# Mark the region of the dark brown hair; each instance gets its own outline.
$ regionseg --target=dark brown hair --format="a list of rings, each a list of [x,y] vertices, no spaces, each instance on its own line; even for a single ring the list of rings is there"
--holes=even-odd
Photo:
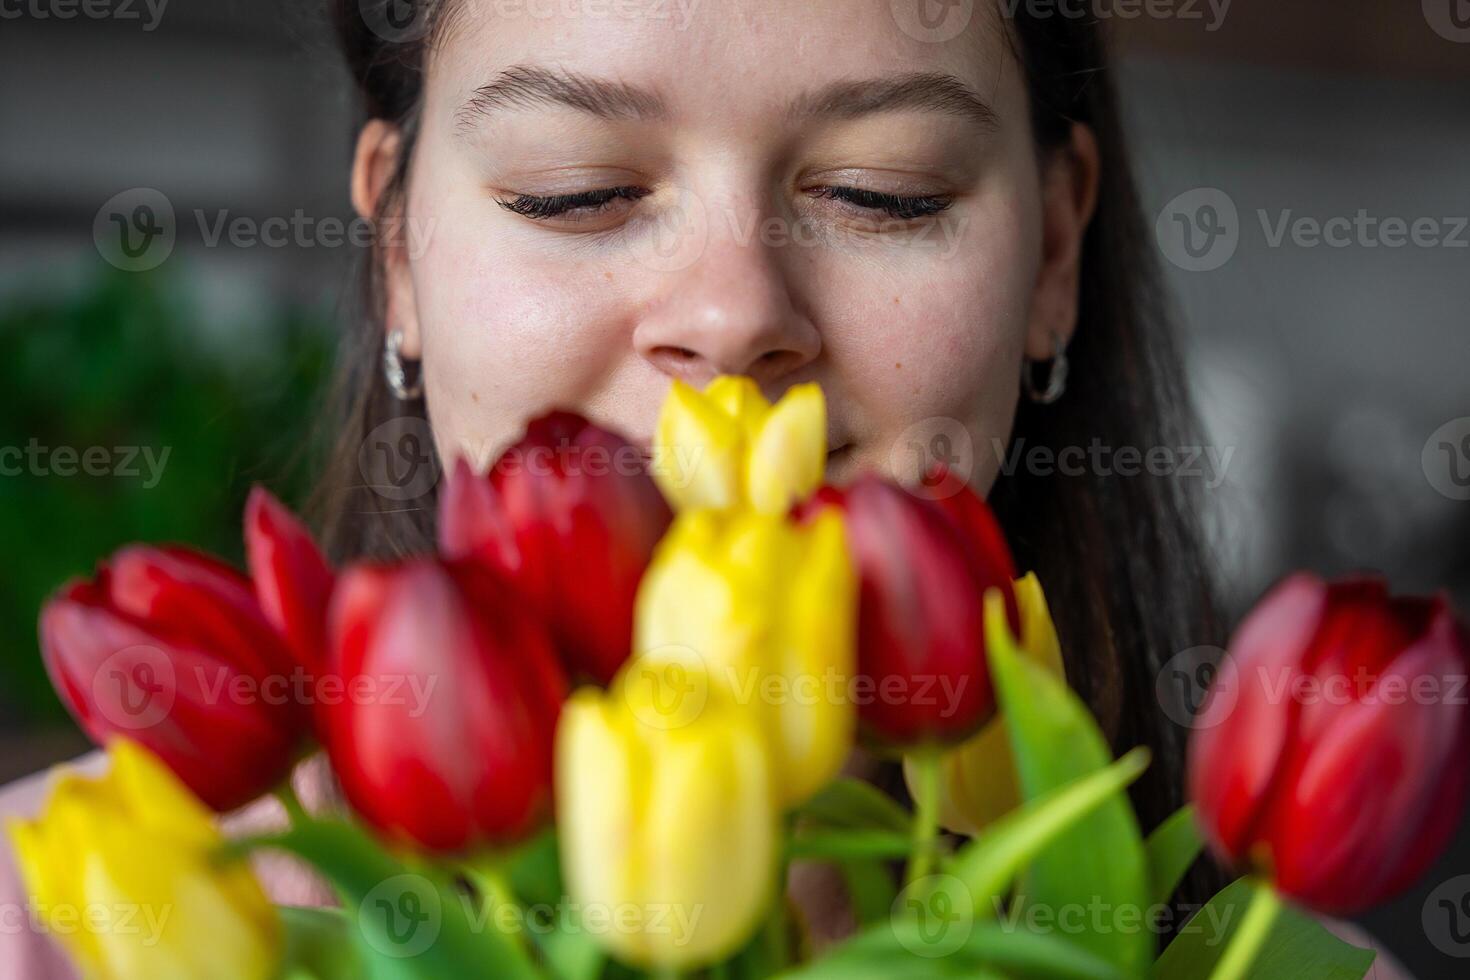
[[[1021,467],[1001,477],[990,496],[1022,568],[1035,570],[1046,589],[1067,658],[1068,679],[1086,698],[1116,749],[1148,744],[1157,761],[1133,792],[1144,830],[1149,830],[1182,803],[1184,730],[1165,716],[1155,695],[1155,682],[1166,660],[1180,650],[1222,642],[1198,520],[1202,511],[1199,482],[1176,477],[1105,475],[1093,467],[1078,476],[1036,475]],[[1013,438],[1031,447],[1132,447],[1139,450],[1200,444],[1135,191],[1101,27],[1096,20],[1034,14],[1022,3],[1011,18],[1010,43],[1028,78],[1036,143],[1043,154],[1066,143],[1074,121],[1089,126],[1099,142],[1102,162],[1099,206],[1084,243],[1079,325],[1068,352],[1071,368],[1067,394],[1050,407],[1023,400]],[[433,490],[412,501],[388,499],[368,487],[357,456],[368,434],[394,416],[423,417],[424,404],[394,400],[379,368],[384,335],[381,261],[376,258],[364,269],[361,326],[345,343],[339,390],[340,428],[320,497],[329,547],[338,559],[425,550],[433,539]],[[426,53],[444,25],[447,8],[438,0],[420,0],[421,38],[392,44],[370,28],[357,0],[333,0],[330,8],[368,118],[383,118],[402,126],[409,150],[416,129]],[[1181,893],[1184,901],[1201,901],[1220,887],[1219,872],[1202,861]],[[406,150],[380,206],[381,218],[398,208],[413,160]]]

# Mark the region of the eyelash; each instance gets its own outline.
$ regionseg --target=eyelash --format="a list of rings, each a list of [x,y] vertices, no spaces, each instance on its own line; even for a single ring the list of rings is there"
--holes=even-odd
[[[520,195],[509,201],[496,199],[498,204],[509,211],[536,220],[543,220],[559,216],[571,211],[587,209],[593,214],[616,199],[638,200],[649,192],[633,187],[616,187],[576,193],[541,197],[529,195]]]
[[[512,212],[534,220],[545,220],[579,210],[595,213],[614,200],[623,199],[635,201],[649,193],[639,188],[623,186],[569,194],[547,196],[519,195],[510,201],[497,199],[498,205]],[[848,203],[866,210],[879,211],[899,220],[915,220],[942,212],[952,206],[953,198],[936,195],[907,197],[851,187],[829,186],[820,188],[814,196]]]
[[[942,212],[952,206],[953,198],[938,195],[909,197],[849,187],[829,186],[820,189],[814,196],[827,199],[843,201],[865,209],[884,212],[891,217],[903,220],[915,220]]]

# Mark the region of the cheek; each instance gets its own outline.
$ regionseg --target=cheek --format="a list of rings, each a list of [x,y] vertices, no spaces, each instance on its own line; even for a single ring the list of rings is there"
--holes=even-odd
[[[998,470],[994,440],[1004,442],[1010,431],[1019,392],[1019,376],[1033,289],[1039,265],[1039,213],[1023,179],[976,199],[961,213],[948,215],[926,251],[906,249],[899,262],[887,257],[862,273],[830,276],[827,346],[835,362],[835,375],[857,382],[843,388],[873,429],[857,435],[864,441],[863,464],[890,470],[905,445],[926,444],[940,431],[969,437],[956,451],[969,457],[971,483],[986,490]]]
[[[488,198],[422,195],[413,205],[423,221],[437,219],[427,245],[412,263],[415,311],[420,325],[426,393],[439,449],[445,459],[467,453],[483,465],[520,434],[526,419],[554,406],[582,404],[626,345],[625,305],[601,264],[558,261],[508,240]]]

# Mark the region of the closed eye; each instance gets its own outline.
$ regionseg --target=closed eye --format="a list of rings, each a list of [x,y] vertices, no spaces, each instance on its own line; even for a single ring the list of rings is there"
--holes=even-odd
[[[617,200],[635,201],[647,195],[649,191],[637,187],[623,186],[566,194],[539,196],[522,194],[508,200],[496,198],[497,203],[507,210],[537,221],[562,216],[582,217],[595,215]]]
[[[867,210],[881,212],[899,220],[914,220],[942,212],[953,206],[953,198],[940,195],[918,196],[903,196],[851,187],[837,186],[825,186],[816,190],[813,196],[826,199],[840,201]]]

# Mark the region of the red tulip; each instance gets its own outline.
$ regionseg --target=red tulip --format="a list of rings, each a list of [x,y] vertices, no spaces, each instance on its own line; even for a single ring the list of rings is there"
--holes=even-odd
[[[554,729],[567,686],[544,626],[489,569],[474,563],[420,559],[392,567],[363,566],[346,572],[334,596],[330,618],[333,664],[344,682],[340,697],[323,692],[322,721],[329,754],[348,800],[365,819],[387,835],[438,851],[462,850],[478,843],[506,843],[533,831],[550,812]]]
[[[1003,537],[987,505],[966,488],[942,503],[920,497],[874,476],[864,475],[847,489],[822,488],[813,506],[835,505],[845,510],[848,535],[860,576],[858,667],[873,694],[859,701],[859,718],[866,736],[879,742],[902,747],[959,741],[976,731],[995,711],[994,693],[989,676],[983,626],[983,597],[989,588],[1002,590],[1013,632],[1020,619],[1013,592],[1014,567]]]
[[[441,502],[439,532],[441,551],[450,558],[472,557],[501,572],[551,625],[556,645],[569,671],[609,683],[631,650],[634,598],[654,548],[671,521],[670,510],[644,467],[642,455],[626,441],[570,413],[556,412],[531,422],[525,437],[498,460],[486,477],[475,476],[466,460],[457,461]]]
[[[334,575],[309,532],[301,521],[264,488],[255,487],[250,495],[245,516],[245,540],[249,567],[260,606],[266,617],[286,639],[298,662],[307,667],[317,667],[324,662],[326,647],[325,633],[327,609],[334,583]]]
[[[43,656],[57,692],[83,729],[99,744],[113,734],[126,735],[155,753],[207,804],[219,811],[231,810],[267,792],[286,777],[306,731],[307,714],[292,686],[293,660],[275,630],[263,616],[248,578],[214,559],[181,548],[126,547],[101,566],[95,580],[71,583],[44,605],[39,623]]]
[[[1462,756],[1470,737],[1466,682],[1470,666],[1470,640],[1442,599],[1391,598],[1381,581],[1357,580],[1329,584],[1300,573],[1274,589],[1241,625],[1197,719],[1190,747],[1190,787],[1200,820],[1216,852],[1230,863],[1271,877],[1279,890],[1318,910],[1335,915],[1351,915],[1401,892],[1423,874],[1451,837],[1459,821],[1470,775]]]

